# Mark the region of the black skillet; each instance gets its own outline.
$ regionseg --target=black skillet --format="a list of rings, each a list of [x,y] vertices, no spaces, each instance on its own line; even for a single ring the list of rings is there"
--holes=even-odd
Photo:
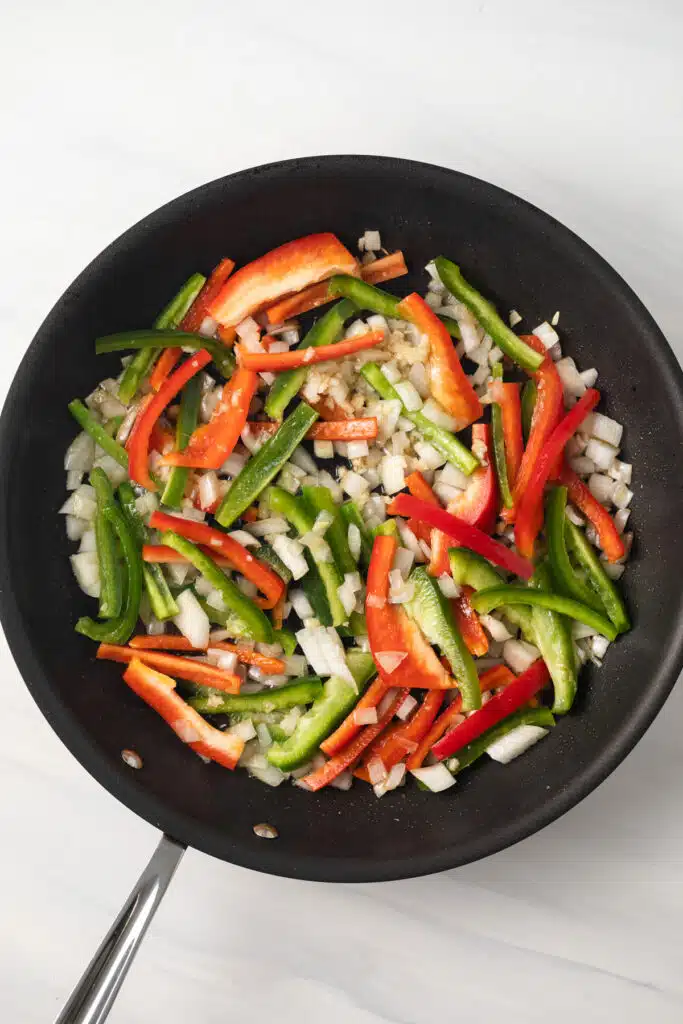
[[[59,736],[88,771],[127,806],[177,841],[163,845],[159,856],[170,865],[186,845],[248,868],[310,880],[355,882],[404,878],[455,867],[499,851],[547,825],[584,797],[617,766],[651,723],[677,678],[683,657],[681,492],[680,453],[683,440],[683,375],[661,332],[630,288],[589,246],[555,220],[520,199],[485,182],[435,166],[389,158],[344,156],[295,160],[259,167],[220,179],[175,200],[130,229],[94,260],[65,293],[40,329],[15,376],[0,422],[0,555],[4,569],[0,598],[0,615],[13,655],[35,700]],[[424,263],[443,252],[504,311],[520,309],[528,329],[560,309],[563,347],[584,368],[596,366],[606,412],[625,424],[625,457],[635,465],[632,521],[638,538],[623,582],[635,629],[609,649],[603,669],[583,669],[577,706],[547,740],[507,767],[490,763],[463,776],[456,789],[434,797],[409,785],[378,801],[367,786],[309,794],[288,785],[272,790],[245,775],[202,764],[120,680],[119,666],[93,661],[93,644],[73,632],[73,622],[90,607],[71,576],[63,519],[55,513],[64,499],[63,452],[76,431],[65,405],[118,367],[117,357],[95,357],[94,337],[147,324],[191,271],[207,271],[227,254],[241,264],[284,241],[318,230],[333,230],[351,247],[366,228],[378,228],[387,248],[403,248],[413,273],[396,283],[399,292],[425,288]],[[145,761],[137,773],[122,762],[121,748],[135,748]],[[256,837],[252,827],[268,821],[280,831],[276,842]],[[104,1016],[78,1014],[72,1003],[66,1020],[102,1020]],[[109,977],[109,994],[100,1007],[105,1013],[119,982]],[[157,870],[151,872],[151,904],[159,897]],[[94,969],[101,982],[102,956]]]

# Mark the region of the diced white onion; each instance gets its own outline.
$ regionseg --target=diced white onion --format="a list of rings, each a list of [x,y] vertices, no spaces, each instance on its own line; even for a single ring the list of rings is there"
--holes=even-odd
[[[347,458],[352,460],[355,459],[367,457],[369,453],[368,441],[363,440],[358,441],[350,441],[347,445]]]
[[[290,457],[291,462],[306,473],[313,475],[317,474],[317,466],[310,454],[305,448],[299,445],[294,451]]]
[[[69,514],[67,514],[65,519],[67,536],[69,540],[74,541],[80,540],[85,534],[91,534],[94,540],[94,531],[90,530],[91,522]]]
[[[88,527],[82,534],[80,538],[79,552],[96,551],[97,549],[96,535],[94,529]],[[69,538],[73,540],[78,538]],[[80,520],[77,522],[85,522]]]
[[[393,385],[401,381],[401,373],[396,363],[393,360],[381,366],[381,371],[385,378]]]
[[[77,489],[82,482],[83,472],[76,470],[69,470],[66,475],[66,491],[73,491]]]
[[[378,720],[377,709],[376,707],[368,707],[366,708],[358,708],[354,713],[354,723],[359,726],[362,726],[370,724],[376,724]]]
[[[355,561],[358,561],[361,551],[361,546],[362,539],[360,531],[357,525],[353,523],[349,525],[347,533],[347,538],[350,552]]]
[[[351,789],[353,782],[353,776],[352,771],[348,770],[341,773],[329,783],[330,787],[344,791],[347,791]]]
[[[591,644],[591,649],[594,656],[598,658],[603,658],[607,652],[610,642],[607,637],[599,634],[593,637]]]
[[[177,595],[176,601],[180,610],[178,614],[173,617],[173,622],[179,630],[190,642],[195,648],[204,649],[208,646],[210,631],[210,624],[207,614],[200,605],[195,595],[189,588]]]
[[[388,331],[388,324],[386,318],[380,314],[373,314],[366,319],[367,326],[370,331],[375,331],[379,330],[383,331],[385,335]]]
[[[322,440],[315,440],[313,443],[314,453],[317,458],[324,459],[332,459],[334,456],[334,444],[332,441]]]
[[[407,411],[413,412],[421,409],[423,402],[420,394],[414,385],[410,380],[401,380],[395,385],[395,389],[401,399],[403,405]]]
[[[294,579],[301,579],[308,571],[308,564],[304,555],[304,549],[302,544],[298,540],[289,537],[283,534],[278,534],[273,538],[272,543],[273,548],[283,562],[292,573]]]
[[[217,667],[229,673],[235,673],[238,663],[238,657],[236,653],[219,650],[217,660]]]
[[[451,599],[459,597],[461,588],[453,579],[449,574],[443,574],[437,578],[437,583],[441,592],[446,598]]]
[[[385,455],[380,466],[382,484],[386,493],[391,495],[400,492],[405,486],[405,460],[404,456],[389,455]]]
[[[617,454],[617,449],[611,445],[603,441],[591,437],[586,448],[585,455],[593,461],[598,471],[607,472],[609,471]]]
[[[338,595],[348,617],[353,612],[356,604],[356,590],[351,582],[349,578],[350,574],[346,574],[343,583],[338,590]]]
[[[404,780],[405,774],[405,765],[402,761],[391,768],[385,780],[373,786],[374,793],[379,798],[401,785]]]
[[[629,505],[633,497],[633,492],[623,483],[619,483],[615,488],[612,495],[612,503],[619,509],[624,509]]]
[[[386,675],[391,675],[407,657],[407,653],[400,651],[380,651],[375,654],[375,660],[379,666]]]
[[[284,659],[285,667],[285,674],[289,677],[304,676],[307,669],[307,664],[305,656],[301,655],[290,655]]]
[[[252,600],[255,600],[258,594],[258,589],[252,581],[242,576],[238,575],[235,580],[236,585],[242,592],[244,594]]]
[[[456,431],[459,425],[457,420],[448,414],[438,402],[432,398],[429,398],[422,408],[422,413],[425,417],[438,426],[451,431]]]
[[[410,715],[418,703],[415,697],[409,694],[399,706],[396,712],[396,717],[403,721],[407,720]]]
[[[556,368],[562,382],[565,397],[569,396],[579,398],[585,393],[586,387],[573,359],[570,357],[565,357],[556,362]]]
[[[316,516],[311,532],[322,537],[333,523],[334,519],[333,515],[326,510],[321,510]]]
[[[341,482],[342,488],[351,498],[358,499],[366,495],[369,489],[368,484],[364,477],[352,470],[345,473]]]
[[[442,483],[462,490],[466,489],[469,483],[469,478],[457,467],[450,463],[447,463],[434,478]]]
[[[296,633],[297,640],[315,673],[324,676],[335,676],[348,682],[357,690],[357,686],[347,665],[343,646],[340,637],[333,627],[318,627],[314,628],[304,628]]]
[[[404,547],[397,547],[394,557],[392,568],[394,572],[398,572],[402,580],[407,578],[414,562],[415,555],[414,551]]]
[[[625,571],[625,565],[622,563],[610,563],[606,561],[602,561],[602,568],[611,580],[619,580]]]
[[[189,562],[179,562],[177,563],[170,563],[166,566],[166,570],[171,580],[171,582],[178,586],[183,584],[189,572],[191,567]]]
[[[567,505],[565,512],[566,517],[575,525],[581,527],[584,523],[584,519],[576,510],[572,505]]]
[[[420,441],[416,441],[413,446],[419,461],[420,466],[423,471],[435,470],[444,465],[447,460],[437,449],[427,442]]]
[[[503,658],[515,674],[519,674],[525,671],[540,657],[540,651],[534,646],[522,640],[510,639],[505,642],[503,649]]]
[[[510,311],[508,319],[510,328],[513,328],[522,321],[522,317],[516,309]]]
[[[95,457],[95,444],[92,438],[85,432],[80,432],[69,446],[65,454],[64,463],[64,467],[66,471],[78,471],[82,473],[89,472],[93,465]]]
[[[511,639],[512,635],[507,628],[504,623],[490,614],[480,615],[480,621],[493,640],[499,642],[503,642]]]
[[[619,508],[614,517],[615,526],[620,534],[623,534],[629,518],[630,516],[630,510],[626,508]]]
[[[629,485],[632,480],[632,465],[615,459],[609,471],[609,475],[617,482]]]
[[[259,341],[260,335],[260,326],[250,315],[234,327],[239,340],[246,344],[249,351],[265,351]],[[254,348],[254,339],[258,344],[259,348]]]
[[[494,760],[505,765],[522,754],[547,734],[548,730],[538,726],[530,725],[521,725],[507,733],[488,747],[486,752]]]
[[[247,458],[240,454],[233,452],[223,464],[220,470],[222,474],[234,477],[243,469],[247,462]]]
[[[594,628],[577,621],[573,621],[571,625],[571,631],[573,639],[577,640],[582,639],[596,635],[598,631]]]
[[[580,476],[585,477],[589,476],[595,472],[596,467],[594,461],[583,454],[569,459],[569,463],[572,470]]]
[[[546,349],[552,348],[555,344],[559,342],[559,335],[547,321],[540,324],[533,329],[532,333],[538,337]]]
[[[445,483],[441,479],[433,484],[433,491],[437,498],[445,505],[449,504],[462,493],[458,488]]]
[[[623,426],[616,421],[598,412],[592,412],[585,420],[581,428],[582,433],[588,434],[592,437],[611,445],[617,449],[620,445],[623,433]]]
[[[588,479],[588,487],[592,495],[602,504],[608,504],[612,499],[616,486],[615,481],[608,476],[594,472]]]
[[[594,368],[590,368],[581,372],[580,371],[580,376],[586,388],[592,388],[597,381],[598,375],[598,370]]]
[[[209,510],[217,503],[220,497],[219,482],[217,475],[215,471],[210,470],[202,474],[199,478],[198,488],[200,505],[203,510]]]
[[[90,551],[75,554],[70,557],[71,566],[77,581],[80,587],[88,596],[95,597],[99,597],[100,586],[98,560],[96,551]]]
[[[412,364],[408,374],[408,381],[422,400],[426,399],[429,395],[430,391],[427,370],[422,362]]]
[[[436,793],[441,792],[455,785],[456,779],[442,762],[434,765],[411,770],[411,774],[432,792]]]
[[[282,517],[270,517],[246,524],[243,532],[247,532],[253,537],[268,537],[279,534],[284,534],[288,533],[290,527],[287,521]]]

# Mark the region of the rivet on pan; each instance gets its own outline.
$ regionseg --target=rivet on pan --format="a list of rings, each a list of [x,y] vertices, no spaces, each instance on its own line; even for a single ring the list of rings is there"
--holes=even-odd
[[[260,823],[253,826],[253,831],[258,837],[268,839],[276,839],[279,835],[277,828],[267,823]]]
[[[121,752],[121,757],[125,764],[134,769],[139,769],[142,767],[143,763],[142,759],[138,753],[130,749],[123,749]]]

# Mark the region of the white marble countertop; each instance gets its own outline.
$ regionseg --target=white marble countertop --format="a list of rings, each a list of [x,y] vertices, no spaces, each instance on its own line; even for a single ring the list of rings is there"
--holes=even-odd
[[[413,3],[319,5],[298,0],[232,5],[224,0],[98,3],[37,1],[5,8],[0,31],[2,240],[0,247],[2,394],[41,319],[80,269],[124,228],[175,195],[229,171],[288,156],[334,152],[370,152],[413,157],[459,168],[504,186],[550,211],[594,245],[635,288],[681,355],[680,282],[683,248],[680,38],[683,10],[671,0],[575,0],[570,5],[538,0],[436,0],[420,9]],[[265,877],[192,853],[186,856],[111,1016],[119,1024],[251,1021],[426,1024],[442,1019],[466,1024],[649,1020],[669,1024],[683,1020],[680,926],[683,922],[683,689],[678,689],[636,751],[594,795],[546,831],[491,859],[442,876],[374,886],[314,885]],[[53,1019],[157,841],[154,831],[102,791],[60,744],[29,698],[3,641],[0,656],[4,717],[0,761],[0,867],[4,883],[0,953],[0,1018],[8,1024],[43,1024]],[[301,938],[284,942],[286,922],[295,919]]]

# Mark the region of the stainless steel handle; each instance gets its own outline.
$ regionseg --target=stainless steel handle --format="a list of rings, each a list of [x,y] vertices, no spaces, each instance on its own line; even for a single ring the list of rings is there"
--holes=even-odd
[[[117,918],[54,1024],[101,1024],[106,1019],[140,944],[186,848],[184,845],[164,835]]]

